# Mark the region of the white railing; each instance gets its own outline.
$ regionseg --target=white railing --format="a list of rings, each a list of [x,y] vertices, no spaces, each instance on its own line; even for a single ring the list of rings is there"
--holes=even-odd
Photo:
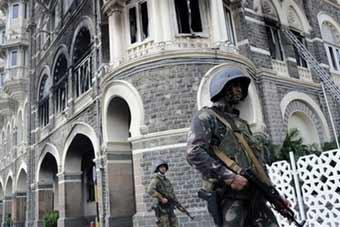
[[[176,40],[170,41],[155,42],[152,40],[148,40],[137,44],[133,44],[127,51],[126,56],[119,60],[118,64],[129,61],[134,60],[147,56],[166,51],[194,50],[207,51],[212,49],[218,49],[224,51],[236,53],[237,49],[232,43],[224,42],[216,44],[212,44],[208,38],[204,38],[200,37],[194,38],[187,36],[180,36],[175,39]]]
[[[26,79],[27,78],[28,68],[23,66],[15,66],[17,67],[7,68],[6,71],[4,79],[4,83],[11,81],[16,80]]]
[[[307,68],[302,67],[298,66],[298,72],[301,80],[310,82],[314,81],[312,79],[312,76],[311,71]]]
[[[277,74],[279,76],[285,77],[289,77],[288,68],[286,62],[281,61],[273,59],[272,58],[272,63],[273,69]]]
[[[304,156],[299,158],[295,165],[295,161],[293,157],[291,157],[291,163],[284,161],[274,163],[268,168],[270,177],[278,190],[290,200],[295,208],[299,220],[305,217],[306,219],[306,227],[326,227],[324,226],[335,227],[340,226],[340,154],[340,150],[330,150],[332,151],[323,152],[320,156],[312,155]],[[295,226],[288,224],[286,220],[278,215],[278,219],[281,227]],[[297,178],[293,181],[294,177]]]

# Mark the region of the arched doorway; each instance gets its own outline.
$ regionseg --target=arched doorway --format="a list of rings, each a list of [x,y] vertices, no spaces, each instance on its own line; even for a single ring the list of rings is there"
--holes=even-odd
[[[12,205],[13,187],[13,181],[11,176],[9,176],[7,180],[5,192],[5,196],[3,204],[4,208],[3,207],[4,211],[3,214],[4,214],[3,218],[4,222],[10,218],[11,220],[12,218]]]
[[[36,219],[39,227],[42,223],[43,217],[49,212],[55,210],[59,210],[58,187],[58,181],[57,177],[58,167],[56,159],[52,154],[47,152],[41,162],[38,177],[37,191],[36,202],[37,206]]]
[[[302,139],[303,139],[303,143],[307,145],[315,144],[319,145],[320,143],[320,139],[318,135],[317,129],[315,127],[313,122],[307,116],[307,115],[302,112],[294,112],[290,117],[288,120],[288,130],[295,128],[299,130],[299,134]]]
[[[21,169],[21,170],[18,176],[17,181],[15,193],[13,197],[13,222],[15,226],[19,227],[23,227],[25,226],[26,216],[27,196],[28,187],[27,180],[27,174],[24,169]]]
[[[116,226],[125,227],[132,226],[132,218],[136,211],[135,204],[133,167],[131,147],[130,143],[128,141],[130,134],[131,114],[129,106],[125,100],[117,96],[112,98],[107,106],[106,113],[106,121],[107,145],[105,153],[107,160],[106,164],[107,176],[107,182],[109,193],[109,210],[107,218],[106,216],[108,226]]]
[[[0,226],[2,226],[3,216],[4,200],[4,193],[2,181],[1,180],[0,187]]]
[[[61,209],[60,210],[60,219],[61,226],[78,227],[88,226],[92,221],[95,222],[97,215],[97,208],[95,192],[96,174],[95,161],[94,163],[95,155],[94,147],[90,138],[82,134],[76,134],[66,152],[64,164],[64,171],[59,180],[60,200]]]

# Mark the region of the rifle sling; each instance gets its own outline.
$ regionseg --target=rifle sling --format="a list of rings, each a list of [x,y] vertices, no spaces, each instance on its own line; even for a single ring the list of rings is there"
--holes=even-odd
[[[246,140],[242,134],[234,131],[230,123],[223,117],[211,109],[207,110],[213,115],[220,121],[228,128],[232,130],[233,133],[242,147],[244,149],[242,149],[253,164],[255,168],[256,172],[258,176],[263,182],[268,184],[271,185],[271,182],[264,169],[263,166],[257,158]],[[217,147],[215,145],[213,148],[215,154],[219,159],[225,163],[227,167],[237,174],[241,173],[242,169],[236,162],[231,159],[222,151]]]

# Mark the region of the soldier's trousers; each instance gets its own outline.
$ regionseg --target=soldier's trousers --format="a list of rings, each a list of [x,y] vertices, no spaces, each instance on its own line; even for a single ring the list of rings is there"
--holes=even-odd
[[[251,211],[249,201],[245,200],[225,200],[223,207],[223,215],[224,219],[223,227],[279,227],[275,217],[270,208],[266,206],[264,202],[255,210]]]
[[[157,223],[157,227],[178,227],[178,221],[176,215],[173,213],[169,213],[171,214],[162,214],[158,219]]]

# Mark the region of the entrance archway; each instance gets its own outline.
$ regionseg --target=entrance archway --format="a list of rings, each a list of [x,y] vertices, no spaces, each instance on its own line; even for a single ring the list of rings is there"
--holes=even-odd
[[[76,134],[67,149],[64,161],[64,170],[63,174],[59,175],[60,204],[61,204],[60,215],[60,226],[79,227],[88,226],[90,222],[95,221],[97,215],[97,211],[95,194],[96,170],[94,161],[95,157],[95,151],[91,140],[85,134]]]
[[[5,222],[5,220],[12,219],[12,205],[13,187],[13,181],[11,176],[9,176],[6,183],[5,194],[5,196],[3,204],[4,209],[3,216],[3,222]]]
[[[39,227],[42,223],[43,217],[49,212],[55,210],[59,210],[58,183],[57,175],[58,169],[57,161],[55,157],[51,153],[47,152],[44,156],[41,162],[40,167],[38,174],[38,180],[36,198],[37,209],[36,216],[36,220]]]
[[[109,194],[109,214],[106,218],[109,226],[125,227],[132,226],[132,218],[136,211],[135,205],[134,184],[133,167],[131,146],[127,139],[131,136],[130,130],[131,120],[131,112],[128,103],[123,98],[117,97],[112,98],[107,107],[106,119],[107,145],[105,153],[107,158],[106,167],[108,178],[107,178]]]
[[[25,226],[26,216],[27,196],[28,187],[27,186],[27,174],[25,170],[21,169],[17,178],[17,181],[15,193],[13,196],[13,222],[15,226],[19,227],[23,227]]]

